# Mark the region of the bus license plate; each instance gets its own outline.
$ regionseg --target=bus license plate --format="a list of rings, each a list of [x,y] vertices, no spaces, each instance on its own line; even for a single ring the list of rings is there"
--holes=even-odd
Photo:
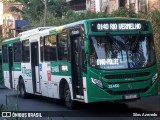
[[[130,95],[125,95],[124,98],[127,99],[136,99],[138,97],[137,94],[132,94]]]

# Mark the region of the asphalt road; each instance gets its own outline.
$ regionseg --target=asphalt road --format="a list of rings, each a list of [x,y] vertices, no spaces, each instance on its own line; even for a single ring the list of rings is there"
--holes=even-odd
[[[55,113],[51,116],[53,117],[33,118],[27,118],[27,120],[78,120],[108,120],[129,120],[127,119],[133,120],[137,119],[144,120],[160,120],[160,117],[142,117],[142,115],[151,114],[155,113],[156,114],[160,114],[160,94],[159,96],[155,96],[144,98],[135,102],[128,103],[124,104],[118,104],[110,102],[101,103],[83,104],[78,103],[78,110],[68,110],[63,103],[57,100],[44,97],[36,96],[32,96],[28,99],[22,99],[21,97],[17,96],[15,91],[7,89],[0,89],[0,107],[2,104],[6,107],[4,111],[8,110],[9,111],[19,111],[23,112],[28,111],[41,112],[43,117],[44,113],[45,114]],[[7,120],[4,118],[0,118],[0,120]],[[140,117],[136,116],[132,116],[135,115],[141,115]],[[16,107],[17,102],[18,103],[18,107],[16,109]],[[43,111],[48,111],[46,112]],[[13,119],[8,119],[11,120]],[[18,120],[20,119],[15,119]]]

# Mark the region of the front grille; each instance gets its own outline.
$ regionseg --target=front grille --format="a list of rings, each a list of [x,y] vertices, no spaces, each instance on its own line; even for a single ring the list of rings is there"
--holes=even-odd
[[[112,90],[106,92],[110,93],[108,94],[115,95],[123,95],[130,94],[143,93],[147,91],[148,90],[148,86],[147,88],[141,89],[132,90],[122,91],[110,91]]]
[[[150,72],[141,72],[143,73],[138,73],[126,74],[122,74],[110,75],[106,75],[105,78],[108,79],[118,79],[129,78],[142,77],[150,75]]]

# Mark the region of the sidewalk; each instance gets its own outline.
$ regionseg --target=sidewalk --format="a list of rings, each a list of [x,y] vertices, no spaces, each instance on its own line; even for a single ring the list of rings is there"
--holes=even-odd
[[[0,89],[5,89],[6,88],[2,82],[0,85]]]

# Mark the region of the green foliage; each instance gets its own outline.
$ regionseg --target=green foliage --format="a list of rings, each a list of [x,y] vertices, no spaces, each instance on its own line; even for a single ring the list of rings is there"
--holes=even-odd
[[[16,2],[18,0],[0,0],[0,2],[9,3]]]
[[[0,37],[0,42],[3,41],[3,38],[1,34]]]
[[[74,12],[69,10],[66,14],[65,16],[61,17],[55,17],[52,13],[51,15],[49,11],[47,14],[47,20],[46,18],[47,22],[46,21],[47,25],[48,26],[57,26],[70,23],[86,19],[99,18],[105,17],[109,17],[110,15],[106,13],[95,13],[87,11],[81,12]],[[38,21],[36,21],[36,20],[32,22],[32,26],[35,27],[43,26],[43,23],[44,21],[42,16],[41,19]]]
[[[49,12],[53,14],[53,16],[57,17],[61,17],[66,14],[66,13],[69,9],[69,4],[65,1],[67,0],[49,0],[47,4],[48,8],[47,9]]]
[[[157,58],[159,66],[160,66],[160,47],[159,49],[160,41],[160,11],[156,9],[153,11],[151,11],[147,13],[139,13],[138,16],[140,18],[150,20],[152,23],[153,31],[154,35],[155,47],[156,45]]]
[[[53,13],[49,11],[47,14],[47,26],[57,26],[65,24],[74,22],[86,19],[98,18],[111,17],[137,17],[138,15],[131,10],[122,8],[119,9],[115,11],[110,14],[109,14],[105,12],[99,12],[99,13],[87,11],[78,12],[74,12],[70,10],[67,11],[69,12],[66,12],[65,16],[61,17],[58,17],[54,15],[56,14],[51,14]],[[43,15],[39,21],[36,21],[32,22],[32,24],[34,27],[43,26]]]
[[[74,12],[68,11],[67,16],[66,14],[65,19],[70,19],[75,21],[87,19],[97,18],[108,17],[109,17],[109,14],[105,13],[106,12],[101,12],[97,13],[88,11],[80,12]]]
[[[119,10],[114,11],[111,13],[111,17],[128,17],[137,18],[137,14],[133,11],[130,9],[122,8],[117,9]]]
[[[160,42],[160,11],[156,9],[156,10],[149,12],[147,16],[147,19],[151,20],[153,29],[154,37],[155,44],[156,48],[157,57],[159,69],[159,74],[160,72],[160,46],[159,48]]]
[[[45,10],[44,0],[15,0],[13,1],[18,2],[22,4],[23,5],[23,9],[21,11],[19,8],[15,7],[14,6],[9,9],[13,12],[20,12],[24,20],[25,19],[31,21],[31,22],[36,20],[38,21],[42,18],[44,18],[44,8]],[[47,11],[52,15],[56,17],[61,17],[66,14],[66,13],[69,9],[69,6],[67,2],[66,4],[66,0],[47,0]]]

